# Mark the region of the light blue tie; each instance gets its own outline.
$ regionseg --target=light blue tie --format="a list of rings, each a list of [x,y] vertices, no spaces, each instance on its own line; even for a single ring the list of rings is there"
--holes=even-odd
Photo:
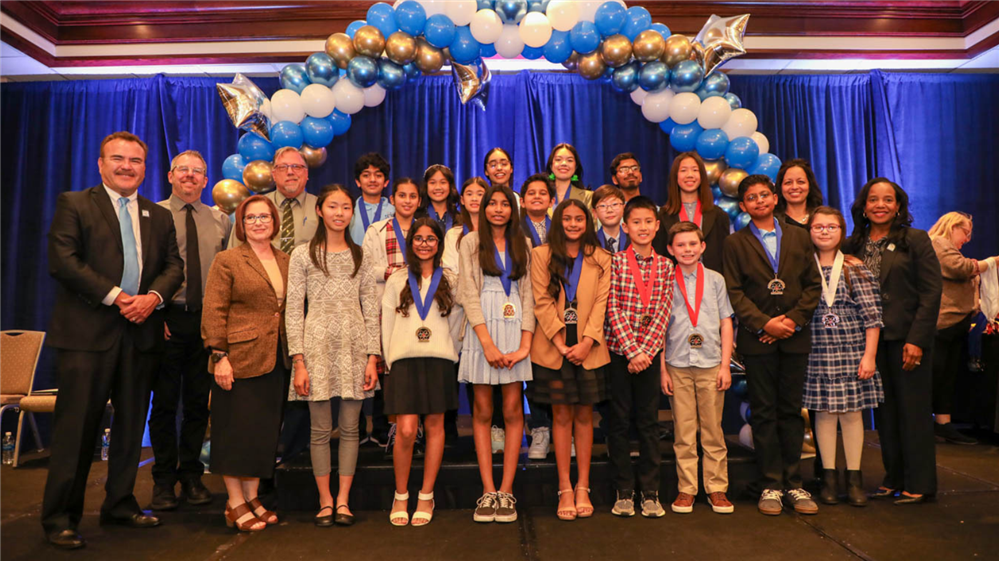
[[[136,241],[132,225],[132,220],[127,205],[129,200],[123,196],[119,201],[120,208],[119,213],[119,220],[123,245],[124,265],[120,288],[126,293],[133,296],[137,295],[139,287],[139,272]]]

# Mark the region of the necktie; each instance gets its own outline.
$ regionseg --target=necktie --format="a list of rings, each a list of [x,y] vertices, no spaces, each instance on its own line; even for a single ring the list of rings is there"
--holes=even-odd
[[[284,253],[290,254],[294,248],[295,242],[295,233],[294,218],[292,208],[293,199],[286,199],[282,204],[281,248]]]
[[[127,206],[129,201],[125,196],[118,199],[119,207],[119,219],[123,248],[123,272],[120,287],[125,293],[132,296],[137,295],[139,288],[139,272],[136,241],[133,229],[132,220]]]
[[[185,207],[186,213],[186,253],[185,260],[187,272],[186,287],[186,303],[189,310],[194,311],[200,310],[202,302],[202,283],[199,241],[197,227],[194,217],[192,205],[188,203]]]
[[[612,253],[616,253],[616,246],[617,240],[614,238],[608,238],[607,242],[608,244],[608,250]]]

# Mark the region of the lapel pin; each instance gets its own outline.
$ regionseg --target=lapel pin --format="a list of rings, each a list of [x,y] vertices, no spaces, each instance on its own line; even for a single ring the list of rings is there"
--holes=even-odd
[[[147,219],[150,215],[148,210],[142,210],[141,213],[142,217],[147,217]]]
[[[895,249],[895,245],[894,243],[890,243],[887,247],[888,250],[890,251],[894,251]]]

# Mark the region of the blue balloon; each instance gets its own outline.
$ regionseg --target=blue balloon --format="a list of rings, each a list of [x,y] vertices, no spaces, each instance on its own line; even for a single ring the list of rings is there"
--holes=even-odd
[[[727,93],[730,86],[730,81],[726,74],[719,72],[715,72],[704,78],[696,92],[702,101],[708,97],[719,96],[723,96]]]
[[[540,59],[544,54],[544,47],[531,47],[525,45],[521,53],[522,57],[528,60],[533,60]]]
[[[395,18],[399,29],[415,37],[423,33],[426,23],[427,18],[425,10],[421,4],[414,0],[406,0],[397,6],[395,10]]]
[[[752,219],[748,213],[742,212],[735,218],[734,224],[736,230],[742,229],[750,223]]]
[[[686,125],[676,125],[670,135],[670,144],[677,152],[687,152],[695,149],[697,140],[703,129],[696,121]]]
[[[456,33],[456,27],[450,18],[443,14],[436,14],[427,18],[424,30],[425,39],[433,46],[439,48],[444,48],[449,46],[454,40]]]
[[[334,133],[337,136],[345,134],[349,129],[351,125],[351,116],[343,113],[338,110],[334,110],[328,118],[332,124]]]
[[[759,148],[756,142],[748,137],[738,137],[729,142],[725,152],[725,160],[729,167],[734,167],[744,169],[748,169],[753,166],[759,157]]]
[[[590,54],[599,47],[601,40],[600,34],[593,22],[581,21],[576,23],[570,32],[570,42],[573,49],[582,55]]]
[[[732,110],[738,109],[742,107],[742,103],[740,98],[736,95],[732,93],[726,93],[724,96],[731,106]]]
[[[613,88],[620,92],[630,93],[639,87],[640,62],[633,61],[618,68],[614,69],[611,81]]]
[[[329,119],[325,117],[321,118],[305,117],[300,126],[303,142],[309,146],[316,148],[323,147],[329,144],[335,136],[332,124]]]
[[[413,63],[409,63],[405,65],[404,64],[403,68],[406,74],[407,82],[412,82],[418,80],[422,77],[422,71]]]
[[[655,30],[662,35],[664,39],[668,38],[672,34],[670,29],[664,24],[656,22],[658,23],[653,23],[649,28]]]
[[[529,12],[534,12],[545,13],[550,2],[550,0],[529,0]]]
[[[716,201],[716,205],[729,215],[731,219],[735,218],[742,212],[737,201],[724,195]]]
[[[480,58],[491,58],[497,54],[494,44],[480,44]]]
[[[563,31],[553,30],[551,37],[544,47],[544,57],[549,61],[553,63],[562,63],[569,59],[573,51],[569,36],[569,32]]]
[[[350,23],[347,28],[345,32],[349,37],[353,39],[356,31],[367,24],[367,22],[363,20],[357,20]]]
[[[493,0],[477,0],[477,11],[480,11],[484,9],[493,10]]]
[[[362,55],[357,55],[348,63],[347,73],[348,79],[355,85],[360,88],[366,88],[375,84],[379,76],[379,69],[378,65],[372,58]]]
[[[748,403],[743,414],[743,417],[746,422],[749,423],[752,416],[751,409]]]
[[[604,73],[598,80],[603,83],[611,83],[616,68],[611,67],[607,67]]]
[[[457,27],[454,39],[450,45],[450,53],[454,61],[460,64],[468,64],[480,57],[481,51],[480,43],[474,38],[468,26]]]
[[[303,142],[303,136],[301,128],[296,124],[290,121],[282,121],[273,125],[270,131],[271,143],[275,150],[286,147],[300,148]]]
[[[766,154],[761,154],[756,161],[747,171],[750,175],[757,174],[767,175],[772,181],[776,181],[777,174],[781,166],[781,160],[773,154],[768,153]]]
[[[660,61],[654,61],[644,64],[641,68],[639,79],[639,85],[645,90],[651,92],[658,92],[668,87],[670,76],[670,71],[667,65]]]
[[[667,118],[666,120],[661,122],[659,125],[662,131],[666,133],[667,135],[671,135],[673,131],[678,125],[671,118]]]
[[[258,160],[263,160],[272,161],[275,151],[274,146],[268,141],[256,133],[250,132],[242,136],[238,142],[237,149],[238,152],[245,162],[250,162]],[[242,182],[241,175],[239,181]]]
[[[224,161],[222,167],[222,174],[224,179],[231,179],[243,183],[242,175],[247,162],[240,154],[234,154],[227,157]]]
[[[307,73],[305,64],[299,63],[286,65],[281,71],[279,77],[282,88],[292,90],[300,94],[305,87],[311,83]]]
[[[391,5],[383,2],[380,2],[373,5],[368,9],[366,17],[366,22],[380,30],[384,38],[388,38],[393,33],[399,30],[394,11]]]
[[[404,85],[407,80],[406,72],[403,67],[385,58],[383,58],[378,61],[379,67],[379,76],[377,82],[381,87],[387,90],[396,89]]]
[[[684,60],[675,65],[671,74],[671,87],[676,93],[687,92],[693,92],[697,90],[701,83],[703,78],[703,68],[696,62],[692,60]]]
[[[717,204],[718,199],[724,196],[719,186],[715,185],[711,187],[712,194],[716,204]]]
[[[613,1],[608,1],[601,5],[595,12],[594,23],[600,34],[604,37],[608,37],[620,33],[625,24],[627,17],[627,11],[623,5]]]
[[[529,5],[527,0],[496,0],[494,3],[494,9],[503,24],[517,24],[528,14]]]
[[[650,28],[652,21],[651,15],[646,8],[639,6],[634,6],[627,9],[626,14],[625,22],[620,32],[627,37],[630,41],[634,41],[638,34]]]
[[[709,129],[703,131],[698,137],[696,143],[696,149],[698,153],[703,159],[710,160],[714,160],[720,158],[725,154],[729,141],[726,133],[720,129]]]
[[[325,53],[318,52],[309,56],[305,64],[308,78],[313,83],[331,87],[336,83],[339,77],[338,68],[330,57]]]
[[[732,383],[731,388],[732,393],[738,397],[743,398],[748,395],[748,384],[747,379],[743,378],[739,380]]]

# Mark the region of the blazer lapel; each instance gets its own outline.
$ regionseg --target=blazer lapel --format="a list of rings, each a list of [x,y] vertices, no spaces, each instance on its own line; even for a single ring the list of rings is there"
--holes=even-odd
[[[759,257],[763,259],[763,262],[767,264],[767,268],[770,269],[769,261],[769,257],[765,249],[759,239],[750,232],[748,226],[740,230],[734,235],[741,235],[746,238],[749,245],[758,253]]]
[[[123,252],[123,242],[121,236],[120,224],[114,209],[110,198],[107,194],[103,186],[98,186],[91,189],[91,193],[92,199],[107,222],[112,232],[112,238],[116,241],[119,251]]]
[[[782,228],[782,235],[778,258],[778,269],[777,273],[780,277],[782,272],[785,268],[785,264],[787,261],[787,255],[789,251],[787,242],[789,228]]]
[[[893,243],[889,243],[882,254],[880,270],[880,282],[883,286],[887,279],[888,273],[896,257],[897,252],[896,251],[897,247]]]
[[[151,222],[151,207],[154,203],[140,196],[137,199],[139,210],[139,216],[135,218],[139,221],[143,265],[147,264],[151,251],[150,247],[151,241],[151,233],[152,229]]]
[[[702,231],[704,236],[707,237],[713,227],[715,220],[715,213],[716,209],[714,207],[706,213],[702,212]]]
[[[276,293],[272,284],[271,283],[270,278],[256,254],[248,243],[239,246],[243,252],[244,257],[248,265],[266,281],[276,298]]]

